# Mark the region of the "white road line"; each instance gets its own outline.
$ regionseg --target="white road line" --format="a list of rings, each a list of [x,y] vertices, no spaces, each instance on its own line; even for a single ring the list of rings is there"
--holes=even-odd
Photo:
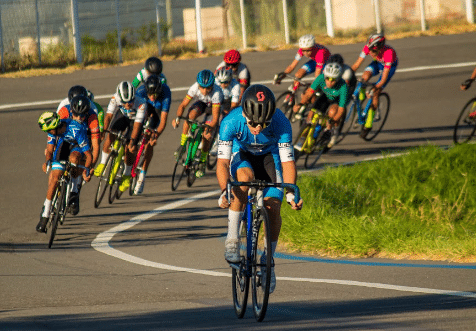
[[[397,73],[401,73],[428,70],[437,69],[441,69],[472,66],[476,66],[476,62],[463,62],[465,63],[460,63],[440,65],[426,66],[421,66],[410,68],[397,69]],[[9,104],[4,105],[0,105],[0,110],[1,110],[31,106],[36,106],[54,104],[58,104],[63,100],[46,100],[48,101],[43,101],[27,103]],[[111,93],[106,95],[101,95],[95,96],[95,99],[107,99],[112,97]],[[253,83],[258,84],[270,84],[274,81],[270,80],[264,80],[262,81],[253,81]],[[180,87],[176,88],[171,89],[172,92],[179,91],[185,91],[189,89],[189,87]],[[308,77],[303,80],[313,80],[313,77]],[[292,79],[284,79],[283,82],[290,81]]]
[[[217,277],[231,277],[230,273],[217,272],[213,271],[181,267],[159,263],[143,259],[123,252],[112,247],[109,243],[116,234],[127,230],[151,217],[168,211],[198,200],[220,194],[220,190],[207,192],[159,207],[149,212],[139,215],[112,228],[99,234],[90,245],[97,251],[122,260],[140,265],[159,269],[191,273]],[[413,287],[394,285],[343,280],[284,277],[276,277],[278,280],[299,282],[322,283],[364,287],[407,292],[444,295],[471,298],[476,298],[476,293]]]

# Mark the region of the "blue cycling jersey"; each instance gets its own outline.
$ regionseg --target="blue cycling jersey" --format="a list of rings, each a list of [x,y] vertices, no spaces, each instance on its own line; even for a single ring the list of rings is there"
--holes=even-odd
[[[220,136],[218,158],[230,159],[231,155],[241,150],[249,152],[255,155],[261,155],[269,153],[279,153],[281,162],[294,161],[292,143],[292,130],[290,122],[278,108],[272,118],[270,125],[268,126],[257,135],[253,135],[249,129],[241,107],[237,107],[228,114],[223,120],[220,125],[219,138]]]
[[[171,93],[170,89],[167,84],[162,84],[162,90],[157,100],[153,102],[149,99],[147,95],[147,91],[144,85],[140,86],[137,90],[136,94],[141,98],[148,104],[154,107],[155,111],[159,114],[161,112],[169,112],[170,107],[171,103]]]
[[[57,135],[53,135],[48,133],[48,144],[52,144],[57,146],[55,150],[55,157],[59,149],[58,146],[62,146],[63,142],[69,143],[75,150],[77,150],[82,153],[91,150],[87,133],[87,124],[78,122],[75,120],[69,118],[67,119],[62,119],[61,122],[67,125],[66,131],[62,134]]]

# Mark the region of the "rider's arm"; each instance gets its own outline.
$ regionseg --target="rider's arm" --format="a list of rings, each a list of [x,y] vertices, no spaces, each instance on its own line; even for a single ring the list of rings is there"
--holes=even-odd
[[[291,63],[284,71],[284,73],[288,74],[292,72],[296,67],[299,62],[299,60],[294,59]]]
[[[365,58],[359,57],[356,61],[352,66],[353,67],[351,67],[354,72],[358,69],[363,62]]]
[[[218,104],[212,104],[212,120],[210,124],[211,127],[213,128],[217,126],[219,119],[221,106],[219,102]]]
[[[160,123],[157,129],[157,137],[161,135],[161,134],[164,130],[166,126],[166,122],[168,117],[168,112],[162,111],[161,114],[161,118]]]
[[[381,78],[378,84],[375,85],[375,88],[378,89],[382,88],[386,82],[388,78],[390,70],[390,67],[384,67]]]
[[[222,192],[226,189],[227,184],[229,177],[229,171],[230,161],[229,159],[225,159],[219,158],[217,161],[217,168],[216,173],[218,181],[219,186]]]

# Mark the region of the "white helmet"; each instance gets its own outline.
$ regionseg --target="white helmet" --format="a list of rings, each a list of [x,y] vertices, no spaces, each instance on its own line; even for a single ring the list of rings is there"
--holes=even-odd
[[[121,103],[128,103],[133,101],[135,97],[135,90],[132,84],[128,81],[122,81],[117,87],[116,92],[120,99]]]
[[[299,47],[302,48],[310,48],[314,46],[315,44],[315,39],[313,35],[312,34],[308,34],[303,36],[299,39]]]
[[[224,66],[219,69],[218,70],[216,73],[216,79],[218,83],[230,83],[230,82],[232,79],[232,71]]]
[[[330,77],[331,78],[335,78],[333,79],[338,80],[341,78],[343,70],[342,71],[342,67],[339,63],[335,62],[331,62],[333,63],[328,63],[325,65],[324,72],[323,71],[325,79],[326,78]]]

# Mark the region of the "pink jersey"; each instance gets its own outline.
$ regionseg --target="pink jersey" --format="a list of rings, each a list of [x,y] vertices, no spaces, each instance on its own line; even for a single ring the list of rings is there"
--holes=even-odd
[[[398,64],[398,58],[395,51],[391,46],[386,45],[385,44],[376,56],[372,55],[371,55],[374,60],[384,65],[384,68],[389,68],[393,66]],[[360,57],[364,58],[371,53],[367,45],[365,45],[360,55]]]
[[[315,44],[311,53],[310,58],[316,62],[316,68],[318,68],[322,69],[322,68],[327,61],[330,55],[330,51],[324,46],[319,44]],[[302,49],[300,48],[297,53],[295,57],[295,60],[300,61],[304,55]]]

